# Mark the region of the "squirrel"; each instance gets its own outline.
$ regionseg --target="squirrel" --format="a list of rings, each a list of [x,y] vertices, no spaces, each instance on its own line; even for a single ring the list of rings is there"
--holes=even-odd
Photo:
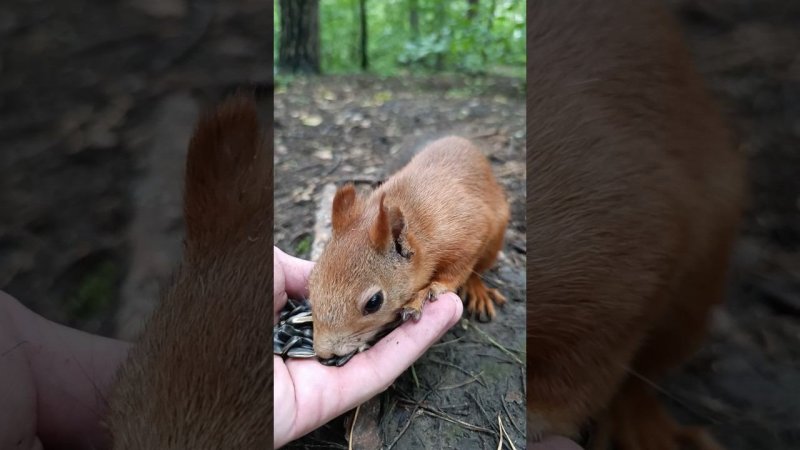
[[[502,305],[506,300],[500,292],[486,287],[479,275],[493,265],[501,249],[510,212],[505,193],[496,180],[486,157],[467,139],[451,136],[430,142],[402,168],[367,196],[357,193],[352,183],[337,189],[332,204],[332,234],[309,278],[309,298],[313,314],[314,351],[323,360],[364,350],[378,334],[402,320],[419,319],[425,302],[445,292],[461,290],[469,313],[490,320],[495,316],[495,304]]]
[[[723,301],[730,255],[745,203],[746,167],[744,157],[734,147],[732,134],[694,67],[675,20],[665,8],[650,0],[585,0],[568,2],[535,0],[528,3],[527,168],[527,431],[531,443],[543,435],[558,434],[578,439],[592,428],[590,449],[669,450],[687,447],[708,450],[721,448],[703,428],[679,425],[660,404],[652,385],[687,359],[702,344],[713,309]]]
[[[241,93],[230,98],[200,120],[192,138],[187,155],[184,206],[186,229],[183,259],[137,343],[120,369],[110,397],[108,422],[115,450],[168,448],[203,449],[261,449],[273,446],[273,416],[272,329],[268,324],[273,314],[273,266],[272,161],[267,147],[272,145],[272,137],[262,137],[255,101]]]

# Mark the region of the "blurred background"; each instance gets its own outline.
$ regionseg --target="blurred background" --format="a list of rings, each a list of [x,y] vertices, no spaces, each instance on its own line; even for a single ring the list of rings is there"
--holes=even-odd
[[[181,203],[184,154],[198,114],[241,85],[255,86],[272,78],[272,2],[245,0],[218,2],[202,0],[65,0],[61,1],[7,0],[0,3],[0,287],[46,318],[95,333],[133,338],[180,254],[182,228]],[[272,104],[262,104],[265,120]]]
[[[724,109],[750,164],[750,203],[734,254],[726,306],[714,319],[712,334],[701,351],[681,371],[661,387],[664,397],[685,422],[706,424],[729,449],[800,449],[800,275],[800,102],[800,2],[775,0],[671,0],[667,3],[678,16],[699,69]]]

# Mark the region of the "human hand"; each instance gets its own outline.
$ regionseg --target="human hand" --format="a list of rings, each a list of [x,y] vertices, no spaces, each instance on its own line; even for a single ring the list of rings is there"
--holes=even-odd
[[[0,291],[0,448],[30,449],[53,448],[106,448],[110,442],[102,422],[106,408],[105,398],[117,367],[125,359],[129,347],[127,343],[89,334],[51,322],[29,310],[9,295]]]
[[[285,361],[280,357],[274,356],[274,418],[274,443],[277,448],[312,431],[345,412],[368,400],[384,390],[461,318],[464,303],[454,294],[448,293],[439,297],[437,301],[428,303],[419,322],[406,322],[366,351],[356,355],[343,367],[324,366],[315,359],[290,359]],[[275,247],[274,264],[274,295],[276,320],[288,297],[299,298],[306,296],[307,282],[313,263],[290,256]]]

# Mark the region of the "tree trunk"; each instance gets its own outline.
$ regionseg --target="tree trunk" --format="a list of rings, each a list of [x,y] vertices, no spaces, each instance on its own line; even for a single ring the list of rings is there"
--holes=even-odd
[[[278,69],[283,72],[296,73],[320,73],[320,44],[319,21],[319,0],[280,0],[280,33]]]
[[[446,2],[442,1],[438,1],[436,5],[437,26],[439,30],[443,30],[447,23],[447,15]],[[435,69],[439,71],[443,70],[444,66],[444,52],[437,52],[435,60]]]
[[[367,23],[366,0],[359,0],[360,14],[360,25],[361,31],[360,38],[361,60],[361,69],[365,71],[368,70],[369,63],[368,60],[368,34]]]
[[[478,0],[467,0],[468,5],[467,6],[467,17],[470,22],[474,21],[472,20],[477,16],[478,8]]]
[[[418,40],[419,35],[419,17],[418,0],[409,0],[409,21],[412,41]]]
[[[491,33],[493,26],[496,7],[496,0],[491,0],[489,12],[488,17],[487,30]]]

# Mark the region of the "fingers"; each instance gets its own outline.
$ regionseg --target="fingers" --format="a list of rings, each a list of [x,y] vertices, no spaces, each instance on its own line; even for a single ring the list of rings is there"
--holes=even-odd
[[[313,262],[294,257],[287,254],[278,248],[274,247],[276,270],[283,270],[284,288],[289,297],[296,298],[302,298],[307,297],[308,293],[307,288],[308,280],[311,270],[314,266]]]
[[[0,353],[7,352],[6,356],[0,360],[0,369],[6,369],[4,365],[11,356],[25,355],[28,379],[17,380],[16,384],[11,383],[13,396],[19,398],[19,390],[30,384],[36,387],[33,402],[36,412],[34,419],[36,435],[46,442],[59,442],[66,448],[86,447],[91,448],[104,448],[108,446],[107,431],[99,419],[106,414],[108,405],[106,399],[118,368],[127,356],[129,344],[119,341],[85,333],[50,321],[36,314],[5,293],[0,292],[0,313],[7,313],[11,321],[10,325],[0,322],[4,332],[16,329],[15,346],[0,345]],[[0,410],[7,407],[16,413],[24,414],[27,405],[0,404]],[[0,398],[6,399],[8,395],[0,389]],[[0,370],[0,379],[3,379],[4,370]]]

